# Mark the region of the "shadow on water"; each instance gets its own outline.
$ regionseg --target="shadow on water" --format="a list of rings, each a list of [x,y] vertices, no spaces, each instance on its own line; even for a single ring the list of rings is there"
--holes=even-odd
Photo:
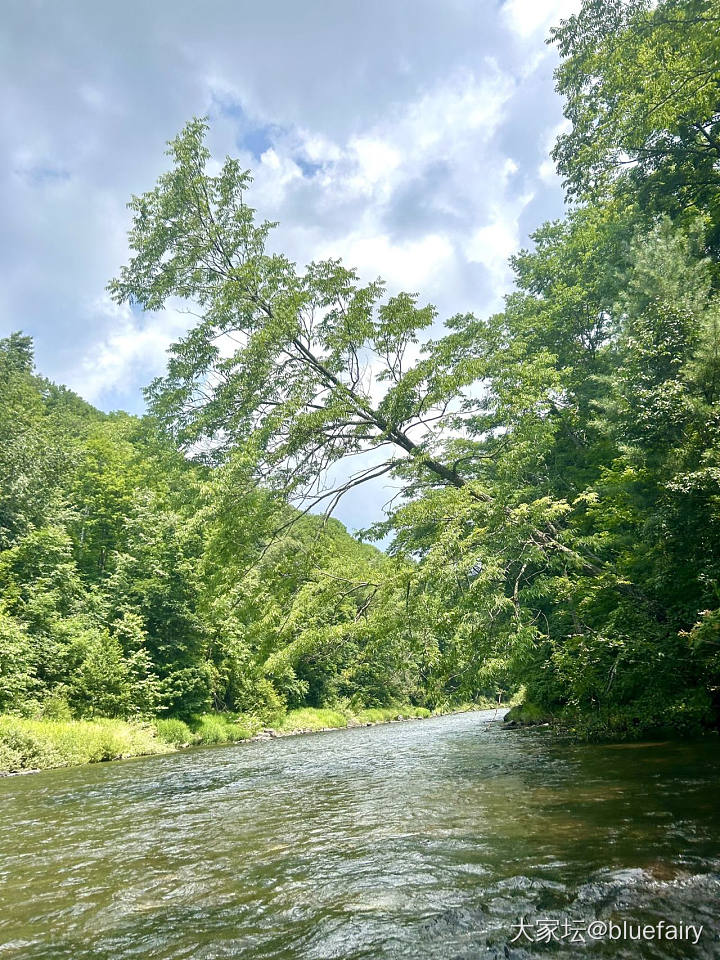
[[[399,958],[602,957],[720,957],[720,801],[720,754],[717,743],[581,746],[562,742],[544,729],[506,730],[488,714],[475,713],[411,723],[358,729],[44,773],[0,781],[0,958],[39,960],[161,960]],[[704,925],[699,942],[558,939],[564,922],[580,929],[597,920]],[[529,941],[516,926],[522,916],[534,937],[543,922],[556,932],[546,943]]]

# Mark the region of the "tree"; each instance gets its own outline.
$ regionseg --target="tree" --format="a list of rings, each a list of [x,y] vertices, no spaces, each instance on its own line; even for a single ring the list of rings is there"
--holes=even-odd
[[[205,710],[210,705],[210,669],[207,653],[207,627],[198,611],[199,590],[197,572],[199,553],[198,530],[178,512],[164,509],[147,496],[138,499],[126,521],[126,548],[114,558],[114,570],[107,584],[108,619],[113,634],[130,619],[136,623],[144,638],[142,643],[161,682],[163,705],[172,712],[187,717]]]
[[[564,113],[572,128],[559,137],[553,154],[571,197],[586,200],[614,191],[640,210],[667,213],[680,223],[701,215],[706,221],[708,243],[716,260],[720,255],[720,5],[716,0],[585,0],[579,13],[567,19],[551,32],[563,60],[556,73],[558,92],[565,97]]]
[[[154,409],[186,446],[202,439],[216,456],[247,437],[257,474],[286,493],[310,496],[321,470],[344,457],[389,447],[391,453],[382,463],[364,468],[343,489],[368,477],[399,469],[400,457],[409,457],[426,477],[459,486],[464,482],[455,465],[435,458],[446,445],[440,438],[443,428],[467,416],[469,412],[450,408],[459,384],[457,378],[435,377],[432,364],[410,361],[419,333],[436,319],[433,307],[418,307],[415,295],[401,294],[381,303],[385,287],[378,281],[361,287],[356,274],[336,261],[312,263],[302,275],[285,257],[266,253],[266,240],[272,223],[255,224],[252,210],[243,201],[251,176],[228,157],[220,175],[213,177],[204,172],[210,155],[203,143],[206,123],[194,120],[169,147],[175,166],[151,192],[133,200],[134,224],[129,240],[137,254],[110,287],[115,297],[156,310],[172,295],[196,301],[204,315],[191,334],[174,348],[167,377],[155,382],[148,392]],[[314,494],[313,502],[335,498],[336,491]]]
[[[192,301],[201,321],[172,351],[167,376],[156,381],[147,392],[154,412],[185,448],[204,446],[205,456],[217,461],[234,449],[244,450],[249,476],[284,497],[301,502],[305,512],[323,503],[329,515],[344,492],[372,478],[391,474],[401,481],[405,497],[434,484],[462,489],[478,504],[495,502],[479,481],[486,461],[495,458],[499,433],[531,418],[537,425],[553,406],[552,394],[559,389],[558,370],[549,352],[517,355],[515,365],[498,364],[498,354],[508,347],[501,327],[458,315],[447,322],[451,335],[426,346],[413,364],[420,333],[436,319],[433,307],[417,307],[417,297],[403,292],[382,303],[384,288],[380,280],[361,287],[355,273],[334,260],[311,264],[302,275],[285,257],[265,251],[271,223],[254,224],[254,212],[243,199],[251,178],[229,157],[216,177],[205,172],[210,156],[204,142],[207,123],[195,119],[169,146],[174,166],[149,193],[131,200],[134,218],[129,240],[136,255],[109,286],[114,298],[158,310],[171,295]],[[373,453],[349,479],[329,489],[322,486],[329,468],[340,460]],[[593,570],[593,562],[578,555],[540,524],[533,532],[545,549],[563,552]],[[496,380],[493,397],[478,397],[472,388],[486,377]]]
[[[27,532],[48,521],[58,508],[59,484],[67,468],[68,458],[61,448],[48,422],[38,379],[33,376],[32,344],[29,338],[16,333],[0,342],[0,550],[13,545]]]
[[[12,374],[16,375],[31,374],[34,368],[34,352],[32,338],[23,334],[19,331],[15,331],[7,338],[0,339],[0,353],[3,357],[3,373],[5,377]]]
[[[203,618],[210,626],[212,658],[216,671],[214,702],[235,709],[276,709],[283,702],[291,708],[305,704],[320,706],[344,698],[375,704],[426,697],[421,678],[422,658],[406,623],[405,596],[410,571],[405,565],[392,562],[374,547],[356,542],[337,520],[303,516],[263,491],[242,489],[244,472],[232,460],[215,471],[205,491],[203,560],[200,570]],[[274,530],[285,527],[283,538],[273,537]]]
[[[0,712],[10,710],[30,699],[37,689],[36,668],[36,654],[33,648],[33,642],[26,629],[16,620],[8,615],[0,605]]]

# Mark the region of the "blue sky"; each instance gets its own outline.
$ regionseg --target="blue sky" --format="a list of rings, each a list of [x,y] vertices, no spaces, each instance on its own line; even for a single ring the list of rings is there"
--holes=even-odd
[[[4,228],[0,235],[0,336],[19,328],[34,336],[39,370],[104,409],[143,410],[141,387],[163,369],[166,348],[193,320],[177,309],[147,316],[110,303],[104,287],[126,258],[127,199],[151,187],[166,163],[163,146],[193,114],[210,116],[212,152],[237,155],[255,175],[252,202],[263,218],[281,221],[274,242],[298,262],[338,255],[369,279],[382,274],[391,290],[410,289],[438,306],[441,316],[470,311],[483,316],[498,308],[510,287],[507,258],[543,220],[563,214],[563,196],[547,153],[562,123],[561,103],[553,91],[554,49],[544,43],[550,25],[577,9],[576,0],[308,0],[242,0],[64,1],[5,0],[0,38],[2,168],[0,174]],[[382,491],[356,496],[338,515],[354,528],[375,518]]]

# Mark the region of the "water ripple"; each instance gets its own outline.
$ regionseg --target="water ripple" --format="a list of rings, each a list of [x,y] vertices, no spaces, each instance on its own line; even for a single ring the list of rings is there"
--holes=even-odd
[[[412,723],[348,730],[58,771],[0,781],[0,960],[220,960],[226,958],[305,960],[520,958],[534,955],[532,946],[509,943],[517,918],[658,918],[706,925],[698,947],[647,946],[647,957],[716,957],[720,933],[714,907],[720,899],[720,810],[716,801],[720,766],[715,744],[655,744],[631,750],[564,744],[544,730],[506,730],[488,714],[476,713]],[[542,956],[638,956],[634,943],[582,947],[545,945]]]

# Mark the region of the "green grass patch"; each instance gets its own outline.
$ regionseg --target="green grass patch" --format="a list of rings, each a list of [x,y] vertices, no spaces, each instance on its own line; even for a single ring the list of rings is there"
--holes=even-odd
[[[0,773],[7,773],[96,762],[142,755],[166,753],[173,748],[158,738],[152,725],[105,719],[91,720],[33,720],[8,715],[0,717]]]
[[[342,728],[348,726],[348,716],[345,712],[338,709],[324,708],[312,708],[308,707],[289,711],[274,728],[280,732],[307,731],[315,731],[328,728]]]
[[[360,724],[388,722],[392,720],[420,717],[430,717],[431,711],[426,708],[404,705],[396,706],[366,708],[355,710],[336,708],[302,708],[289,711],[274,728],[281,732],[315,731],[329,728],[334,729]]]
[[[239,719],[233,715],[227,714],[205,714],[193,720],[192,724],[193,742],[200,744],[216,744],[228,742],[234,742],[250,738],[256,730],[251,721]]]
[[[362,723],[379,723],[388,722],[392,720],[431,716],[431,712],[428,708],[410,706],[406,706],[379,707],[363,709],[355,713],[354,719]]]
[[[159,718],[154,721],[154,725],[159,739],[164,742],[176,746],[186,746],[196,741],[193,732],[187,724],[181,720],[176,718]]]

